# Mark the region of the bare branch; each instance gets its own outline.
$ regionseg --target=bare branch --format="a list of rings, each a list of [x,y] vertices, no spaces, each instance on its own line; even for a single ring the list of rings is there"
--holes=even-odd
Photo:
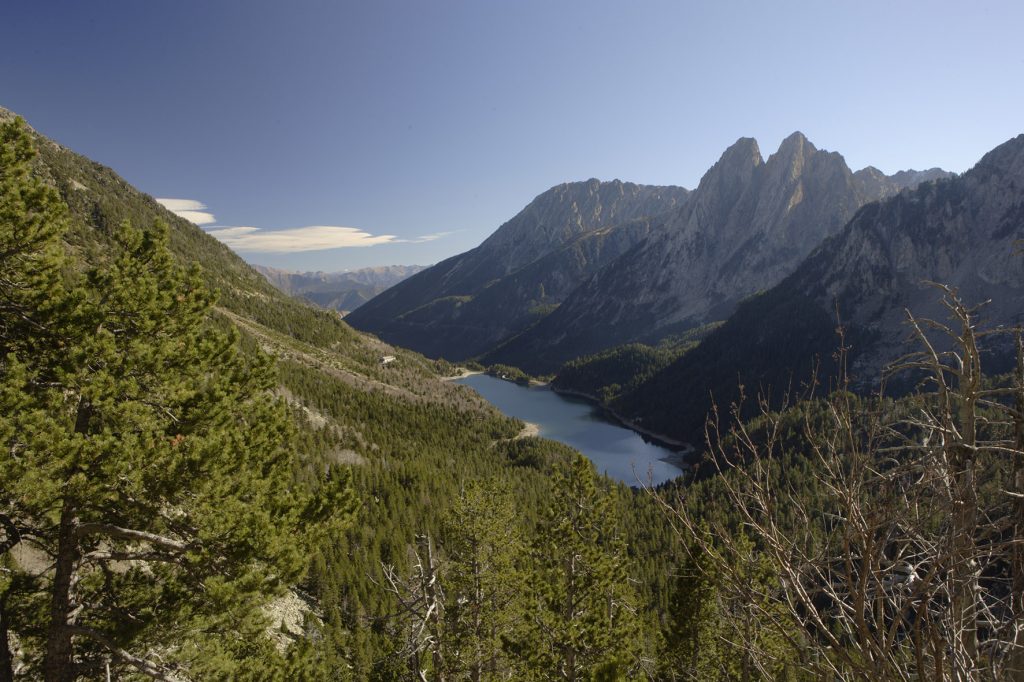
[[[113,655],[135,668],[140,672],[151,678],[165,682],[182,682],[182,678],[178,677],[172,673],[147,660],[134,655],[127,651],[118,647],[107,637],[98,631],[83,626],[69,625],[65,627],[74,635],[87,637],[99,643]]]

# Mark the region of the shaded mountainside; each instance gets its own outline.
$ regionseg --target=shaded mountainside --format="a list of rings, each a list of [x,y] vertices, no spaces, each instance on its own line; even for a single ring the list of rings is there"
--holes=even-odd
[[[384,291],[412,275],[424,270],[425,266],[406,266],[402,265],[370,267],[352,271],[336,272],[296,272],[258,265],[252,266],[283,293],[301,298],[323,308],[332,309],[344,313],[350,312]]]
[[[689,191],[678,187],[659,187],[593,180],[560,185],[543,193],[475,249],[446,260],[388,290],[347,318],[354,327],[375,333],[383,339],[439,358],[462,359],[488,351],[510,336],[523,330],[563,301],[578,284],[634,246],[653,229],[652,217],[663,214],[684,202]]]
[[[820,377],[833,376],[832,357],[838,345],[836,313],[842,322],[850,352],[852,379],[863,388],[878,382],[882,367],[906,350],[906,309],[918,317],[947,318],[936,289],[923,283],[928,280],[954,286],[968,304],[992,300],[981,313],[987,327],[1024,323],[1024,257],[1019,252],[1020,239],[1024,239],[1024,134],[987,153],[973,169],[958,177],[940,179],[861,209],[842,231],[825,242],[790,276],[774,288],[742,303],[734,314],[697,347],[615,402],[616,409],[652,430],[699,441],[712,394],[721,407],[735,400],[740,380],[749,398],[764,390],[778,399],[788,386],[797,389],[811,378],[812,367],[820,361]],[[998,356],[989,365],[999,370]]]
[[[565,361],[615,345],[635,341],[653,343],[666,336],[730,316],[739,301],[782,280],[825,238],[836,233],[863,204],[892,195],[925,179],[949,175],[942,170],[905,171],[889,177],[872,168],[852,173],[840,154],[816,149],[801,133],[795,133],[784,140],[777,152],[764,161],[755,140],[746,137],[734,143],[705,175],[685,205],[673,213],[643,243],[586,281],[555,311],[532,328],[485,357],[485,361],[517,365],[536,373],[551,372]]]

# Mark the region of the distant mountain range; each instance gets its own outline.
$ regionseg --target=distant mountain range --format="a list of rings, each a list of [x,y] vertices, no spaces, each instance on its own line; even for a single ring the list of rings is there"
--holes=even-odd
[[[431,267],[370,302],[349,318],[352,325],[429,355],[458,360],[479,356],[484,362],[515,365],[533,373],[551,373],[567,360],[633,340],[651,343],[728,317],[741,299],[779,283],[825,238],[837,233],[863,204],[894,195],[921,182],[949,176],[944,170],[903,171],[889,177],[871,167],[853,173],[839,154],[816,149],[801,133],[794,133],[764,162],[755,139],[739,139],[704,176],[696,190],[591,181],[558,186],[541,195],[476,249]]]
[[[254,264],[254,269],[261,273],[268,281],[284,293],[301,298],[321,307],[336,310],[344,314],[354,310],[392,286],[423,270],[427,266],[411,265],[398,265],[369,267],[351,271],[337,272],[296,272]]]

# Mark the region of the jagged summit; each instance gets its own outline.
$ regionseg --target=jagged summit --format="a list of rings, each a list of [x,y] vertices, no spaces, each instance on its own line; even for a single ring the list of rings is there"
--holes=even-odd
[[[682,439],[700,434],[712,393],[720,405],[735,400],[738,375],[746,386],[771,387],[777,392],[809,379],[816,359],[821,361],[818,377],[833,375],[828,363],[837,346],[836,315],[840,315],[849,352],[847,368],[856,387],[868,386],[878,381],[884,366],[906,351],[906,314],[944,321],[948,313],[927,280],[953,286],[969,305],[991,301],[978,311],[987,326],[1011,328],[1024,322],[1024,270],[1017,246],[1024,235],[1024,134],[993,149],[969,171],[954,177],[942,170],[904,171],[898,181],[931,176],[939,182],[925,182],[864,206],[843,228],[822,243],[783,282],[746,302],[692,353],[683,356],[614,407],[629,419],[642,418],[647,427]],[[995,372],[1009,368],[994,336],[988,361]],[[881,173],[870,167],[859,172]]]
[[[699,186],[704,184],[705,180],[724,173],[742,176],[747,174],[752,169],[762,165],[764,161],[757,140],[753,138],[741,137],[724,151],[720,158],[704,175]]]
[[[812,154],[818,150],[801,131],[796,131],[784,138],[774,156],[785,157],[792,157]]]
[[[646,241],[582,285],[555,310],[527,332],[486,357],[491,361],[518,365],[537,372],[553,371],[564,361],[614,345],[634,341],[654,342],[665,336],[728,317],[740,300],[781,281],[825,238],[838,232],[863,204],[897,193],[902,186],[883,175],[856,178],[839,153],[819,150],[799,131],[788,136],[765,163],[754,138],[742,138],[729,147],[704,177],[685,205]]]
[[[802,172],[804,163],[820,151],[800,132],[798,131],[791,134],[782,141],[777,151],[769,157],[765,165],[773,165],[784,166],[786,171],[794,177]]]

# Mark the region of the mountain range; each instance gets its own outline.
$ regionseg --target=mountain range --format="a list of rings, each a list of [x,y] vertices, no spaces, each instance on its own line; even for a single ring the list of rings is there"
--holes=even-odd
[[[608,404],[625,419],[671,437],[701,442],[705,418],[713,402],[724,408],[738,398],[741,383],[749,400],[761,393],[778,405],[787,391],[798,392],[814,379],[826,382],[837,375],[833,357],[841,342],[836,329],[842,326],[852,387],[865,391],[878,385],[885,366],[908,351],[907,315],[945,322],[949,314],[933,281],[953,288],[967,305],[982,304],[977,319],[985,328],[1007,328],[1024,324],[1024,260],[1020,247],[1024,234],[1024,138],[1023,134],[995,148],[961,176],[940,178],[861,208],[843,228],[823,242],[781,283],[740,303],[735,313],[693,348]],[[988,371],[1006,371],[1010,359],[995,339],[988,350]],[[889,384],[890,392],[899,392],[913,387]]]
[[[614,345],[634,341],[651,342],[728,317],[741,299],[772,286],[795,269],[806,256],[827,237],[838,232],[860,206],[895,194],[922,181],[948,175],[937,169],[886,176],[870,168],[853,173],[838,153],[818,150],[799,132],[783,140],[777,152],[764,161],[756,141],[746,137],[733,144],[704,176],[686,204],[665,217],[643,243],[585,282],[554,312],[531,329],[486,356],[487,361],[523,366],[527,371],[550,372],[569,359]]]
[[[284,293],[301,298],[321,307],[336,310],[344,315],[352,311],[390,287],[423,270],[425,266],[409,265],[376,266],[341,272],[297,272],[260,265],[253,265],[254,269],[259,272],[272,284]]]
[[[514,365],[533,373],[551,373],[567,360],[629,341],[654,342],[728,317],[741,299],[779,283],[825,238],[838,232],[859,207],[925,181],[950,175],[942,170],[903,171],[889,177],[870,167],[853,173],[839,154],[816,149],[801,133],[793,133],[765,162],[754,139],[740,138],[703,177],[696,191],[593,181],[559,186],[539,196],[478,248],[430,268],[365,305],[349,319],[353,325],[426,354],[456,360],[479,356],[484,362]]]

